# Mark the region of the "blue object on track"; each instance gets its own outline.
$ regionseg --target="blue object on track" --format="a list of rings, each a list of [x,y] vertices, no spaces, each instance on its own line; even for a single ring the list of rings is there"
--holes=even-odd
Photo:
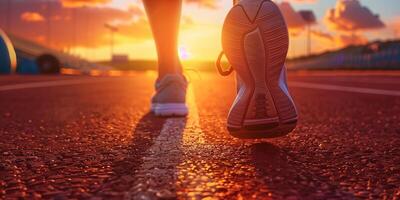
[[[37,65],[35,61],[35,60],[27,58],[23,56],[20,56],[17,51],[17,61],[18,59],[17,72],[19,74],[38,74],[40,73]]]
[[[17,63],[16,54],[12,44],[10,40],[5,33],[0,28],[0,74],[9,74],[15,72],[16,67]]]

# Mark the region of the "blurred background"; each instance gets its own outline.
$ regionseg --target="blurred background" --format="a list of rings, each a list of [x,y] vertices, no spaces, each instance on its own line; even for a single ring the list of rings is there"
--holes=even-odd
[[[27,74],[48,73],[61,73],[65,74],[86,73],[97,74],[111,70],[147,70],[156,68],[156,51],[142,2],[138,0],[0,0],[0,27],[3,46],[0,50],[4,53],[12,44],[15,50],[15,60],[12,52],[2,56],[10,56],[13,61],[9,67],[2,63],[0,73],[8,73],[14,69],[19,73]],[[290,32],[290,45],[287,64],[290,69],[398,69],[400,65],[400,13],[398,9],[400,5],[399,0],[292,0],[290,1],[276,1],[285,16]],[[186,68],[205,70],[213,69],[213,63],[221,49],[220,34],[224,18],[232,5],[231,0],[185,0],[184,4],[180,32],[179,52]]]

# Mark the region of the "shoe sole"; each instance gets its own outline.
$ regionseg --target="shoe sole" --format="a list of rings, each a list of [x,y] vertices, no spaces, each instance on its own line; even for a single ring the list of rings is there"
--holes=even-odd
[[[175,116],[179,117],[186,116],[188,113],[188,109],[185,103],[164,103],[162,104],[152,104],[151,109],[151,110],[156,116],[165,117],[171,117]]]
[[[232,136],[240,138],[270,138],[283,136],[291,132],[295,127],[297,123],[297,112],[295,106],[286,86],[286,71],[284,64],[288,48],[288,31],[283,17],[278,7],[273,3],[269,1],[259,1],[259,6],[253,6],[258,3],[256,1],[247,1],[247,4],[251,3],[254,5],[248,6],[239,4],[232,8],[227,17],[224,24],[222,42],[225,53],[229,61],[239,76],[244,85],[240,89],[228,115],[228,130]],[[257,13],[253,16],[249,16],[245,11],[254,11],[249,13]],[[254,8],[258,8],[255,12]]]

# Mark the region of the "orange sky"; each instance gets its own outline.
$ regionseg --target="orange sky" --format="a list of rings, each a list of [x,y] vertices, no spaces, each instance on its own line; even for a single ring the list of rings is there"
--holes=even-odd
[[[110,34],[104,26],[105,23],[113,24],[119,28],[119,32],[115,36],[115,52],[119,54],[127,54],[132,59],[156,59],[156,54],[150,31],[141,1],[137,0],[54,0],[51,4],[44,0],[21,0],[19,1],[12,1],[13,21],[11,28],[4,20],[0,22],[1,27],[5,29],[9,28],[14,34],[81,56],[90,60],[104,60],[110,58]],[[349,44],[364,43],[368,41],[380,39],[392,39],[397,36],[400,19],[400,13],[385,1],[385,6],[381,1],[369,0],[292,0],[287,3],[278,2],[284,13],[291,32],[291,43],[288,56],[297,56],[306,54],[305,29],[305,22],[299,19],[298,10],[311,9],[317,17],[317,23],[312,26],[312,52],[318,52],[342,47]],[[184,6],[179,44],[179,48],[185,59],[196,60],[214,60],[221,49],[220,40],[220,32],[224,17],[231,6],[231,0],[186,0]],[[7,7],[1,1],[0,13],[6,14],[8,10],[1,10]],[[398,0],[387,0],[395,4],[399,4]]]

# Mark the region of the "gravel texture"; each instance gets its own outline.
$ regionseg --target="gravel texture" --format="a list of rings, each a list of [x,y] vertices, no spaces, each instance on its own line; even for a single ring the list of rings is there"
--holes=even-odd
[[[149,102],[153,89],[154,75],[139,73],[132,77],[100,77],[98,83],[9,91],[0,92],[0,199],[205,199],[400,199],[400,97],[309,89],[293,87],[291,90],[299,109],[300,117],[299,125],[291,135],[275,139],[251,141],[232,138],[226,130],[226,116],[235,94],[234,78],[223,78],[207,73],[201,74],[201,80],[192,76],[191,82],[195,100],[191,104],[191,112],[197,104],[197,111],[186,118],[157,118],[148,113]],[[317,83],[391,90],[400,89],[400,76],[305,76],[291,74],[289,80]],[[26,77],[7,77],[8,81],[1,81],[0,85],[36,81],[58,80],[49,76]],[[82,77],[59,77],[79,80]],[[173,127],[166,130],[162,127]]]

